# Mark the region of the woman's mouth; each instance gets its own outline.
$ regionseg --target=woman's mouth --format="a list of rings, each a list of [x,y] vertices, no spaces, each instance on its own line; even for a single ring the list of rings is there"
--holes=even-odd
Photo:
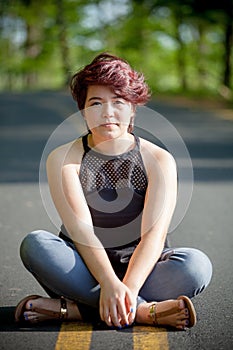
[[[105,123],[100,125],[100,126],[108,128],[108,127],[117,126],[119,125],[117,123],[109,122],[110,123]]]

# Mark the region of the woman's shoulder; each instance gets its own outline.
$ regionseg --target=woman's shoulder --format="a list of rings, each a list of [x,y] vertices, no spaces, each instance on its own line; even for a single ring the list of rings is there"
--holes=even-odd
[[[161,167],[164,163],[164,165],[175,164],[175,161],[172,155],[168,151],[157,145],[145,139],[141,138],[140,139],[140,145],[141,153],[145,166],[148,171],[154,165],[159,163]]]
[[[161,147],[153,143],[152,142],[140,137],[139,139],[140,139],[141,152],[144,153],[150,153],[157,157],[168,157],[168,158],[172,157],[171,153],[168,152],[168,151]]]
[[[67,143],[62,145],[54,149],[49,155],[47,161],[47,163],[54,163],[54,161],[57,165],[58,163],[62,163],[63,165],[72,163],[73,164],[80,164],[82,159],[83,153],[83,149],[82,138],[80,138]]]

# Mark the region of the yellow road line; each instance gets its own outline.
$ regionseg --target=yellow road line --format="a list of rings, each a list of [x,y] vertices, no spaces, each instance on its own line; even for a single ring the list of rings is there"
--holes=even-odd
[[[134,328],[133,337],[134,346],[133,347],[134,350],[167,350],[169,349],[167,333],[165,328],[159,328],[147,326],[138,326]]]
[[[55,350],[89,350],[91,342],[92,332],[92,328],[91,324],[78,322],[69,322],[67,323],[63,322],[58,337],[56,345]]]
[[[92,333],[92,325],[87,323],[75,322],[71,322],[67,323],[63,323],[60,330],[57,341],[56,345],[55,350],[89,350],[91,345]],[[133,350],[169,350],[168,340],[167,333],[165,328],[159,328],[147,326],[135,326],[133,329]],[[123,342],[122,341],[122,333],[121,331],[119,341]]]

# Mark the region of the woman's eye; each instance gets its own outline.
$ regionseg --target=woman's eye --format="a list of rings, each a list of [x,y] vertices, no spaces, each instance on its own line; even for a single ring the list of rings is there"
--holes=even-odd
[[[124,102],[120,100],[116,100],[115,103],[116,104],[121,104],[119,105],[124,104]]]
[[[101,104],[101,103],[97,101],[95,102],[94,102],[90,105],[93,106],[100,106]]]

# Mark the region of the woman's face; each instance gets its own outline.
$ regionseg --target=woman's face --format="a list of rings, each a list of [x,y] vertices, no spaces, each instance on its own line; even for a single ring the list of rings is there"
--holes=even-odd
[[[119,137],[126,134],[130,123],[131,118],[133,117],[135,112],[134,107],[131,103],[116,95],[108,86],[98,85],[92,85],[88,87],[86,102],[85,101],[85,107],[84,116],[89,129],[91,130],[92,134],[100,137],[106,139],[111,139]]]

